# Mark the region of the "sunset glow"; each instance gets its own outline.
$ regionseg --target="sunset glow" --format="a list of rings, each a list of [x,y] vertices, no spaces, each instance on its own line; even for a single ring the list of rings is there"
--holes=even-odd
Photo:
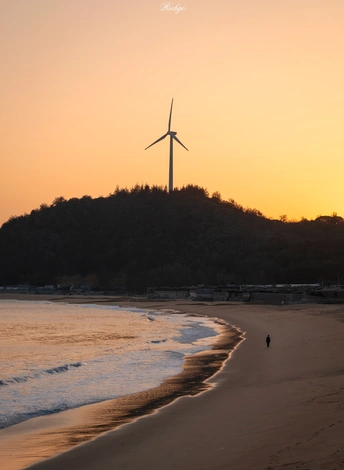
[[[117,186],[130,188],[136,184],[168,186],[169,138],[145,151],[146,147],[166,132],[171,99],[175,98],[171,128],[190,151],[174,145],[174,187],[192,184],[207,188],[210,194],[218,190],[224,199],[233,199],[245,207],[258,208],[265,216],[277,218],[284,213],[290,219],[310,218],[335,212],[343,216],[344,102],[344,2],[337,0],[188,0],[179,3],[182,11],[161,10],[161,1],[113,0],[2,0],[0,7],[1,52],[2,62],[0,97],[1,150],[0,225],[10,217],[24,214],[57,197],[108,196]]]

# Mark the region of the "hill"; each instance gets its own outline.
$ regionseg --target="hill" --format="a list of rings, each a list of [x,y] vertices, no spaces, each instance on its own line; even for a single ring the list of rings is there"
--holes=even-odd
[[[29,283],[33,285],[56,283],[85,283],[101,287],[124,287],[131,290],[144,291],[147,286],[186,285],[204,284],[221,285],[231,282],[244,284],[283,283],[311,283],[326,280],[336,281],[344,276],[344,220],[337,215],[321,216],[314,220],[303,220],[296,222],[268,219],[255,209],[245,209],[233,201],[223,201],[218,193],[210,197],[206,190],[197,186],[188,186],[169,193],[162,187],[137,186],[129,190],[117,188],[110,196],[93,199],[88,196],[66,200],[62,197],[56,198],[50,206],[44,204],[29,214],[11,218],[0,228],[0,285]]]

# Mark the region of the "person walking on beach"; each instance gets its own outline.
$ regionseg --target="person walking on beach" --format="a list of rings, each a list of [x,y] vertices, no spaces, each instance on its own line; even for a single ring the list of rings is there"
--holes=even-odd
[[[267,348],[269,348],[270,343],[271,339],[269,333],[268,336],[267,335],[266,340]]]

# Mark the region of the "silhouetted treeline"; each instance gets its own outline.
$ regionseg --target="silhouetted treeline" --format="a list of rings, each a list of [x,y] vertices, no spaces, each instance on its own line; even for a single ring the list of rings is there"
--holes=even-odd
[[[136,186],[130,190],[117,188],[113,194],[95,199],[88,196],[66,200],[62,197],[55,199],[51,206],[43,204],[28,215],[13,217],[0,228],[0,285],[28,283],[32,285],[62,283],[69,277],[88,279],[92,285],[102,287],[124,287],[130,290],[144,290],[148,286],[173,286],[194,285],[200,283],[216,285],[229,283],[311,283],[323,280],[339,281],[344,275],[344,220],[335,214],[297,222],[283,220],[270,220],[254,209],[245,209],[233,201],[223,201],[218,193],[209,196],[205,189],[195,186],[188,186],[169,193],[163,187]]]

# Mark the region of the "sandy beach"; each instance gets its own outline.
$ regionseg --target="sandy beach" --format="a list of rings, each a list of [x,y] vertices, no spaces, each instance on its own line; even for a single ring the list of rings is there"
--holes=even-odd
[[[87,470],[210,469],[216,470],[239,469],[270,470],[289,469],[331,470],[344,468],[344,344],[344,306],[312,304],[275,306],[231,303],[199,303],[188,301],[159,302],[140,301],[140,307],[155,308],[169,308],[184,312],[218,318],[242,331],[245,337],[219,370],[196,395],[173,397],[172,403],[157,400],[146,416],[136,419],[134,411],[127,423],[111,431],[111,407],[108,402],[62,413],[50,417],[34,419],[20,425],[11,427],[0,435],[0,451],[2,458],[2,469],[23,468],[40,455],[48,455],[50,451],[59,452],[59,442],[79,443],[78,433],[89,434],[89,441],[61,453],[31,466],[31,470],[83,469]],[[98,301],[123,306],[137,306],[137,302],[103,298]],[[215,350],[217,368],[221,367],[222,349]],[[125,409],[148,397],[133,396],[133,403],[123,405]],[[265,338],[268,333],[272,339],[270,348],[266,347]],[[96,303],[94,298],[82,300]],[[77,297],[69,301],[81,302]]]

